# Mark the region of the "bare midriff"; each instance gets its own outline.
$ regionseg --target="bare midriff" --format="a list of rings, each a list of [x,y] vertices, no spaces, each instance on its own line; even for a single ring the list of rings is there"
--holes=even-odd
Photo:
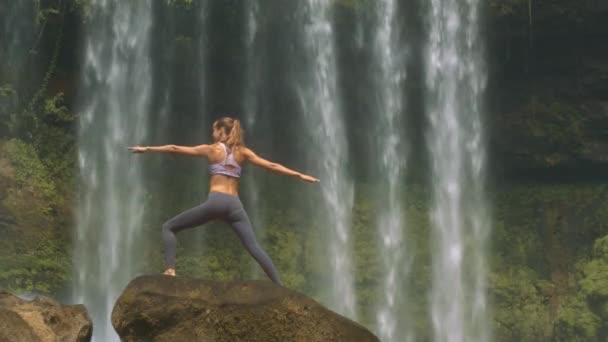
[[[220,192],[229,194],[238,197],[238,191],[239,179],[237,178],[221,174],[215,174],[211,176],[210,181],[210,185],[209,192]]]

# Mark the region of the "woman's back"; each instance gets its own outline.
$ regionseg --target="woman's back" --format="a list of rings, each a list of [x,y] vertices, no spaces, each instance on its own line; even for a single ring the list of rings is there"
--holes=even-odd
[[[222,148],[223,152],[220,158],[217,162],[210,162],[209,167],[209,171],[211,175],[216,174],[222,174],[236,178],[240,178],[242,168],[241,166],[244,162],[244,160],[240,163],[236,161],[235,156],[235,150],[239,148],[235,147],[231,149],[224,144],[223,142],[219,142],[219,144]]]
[[[238,192],[239,178],[242,171],[242,167],[246,161],[245,155],[243,153],[243,146],[234,146],[231,148],[221,142],[219,142],[212,145],[212,151],[208,154],[207,158],[209,162],[210,183],[210,187],[209,191],[216,191],[223,192],[238,196]]]

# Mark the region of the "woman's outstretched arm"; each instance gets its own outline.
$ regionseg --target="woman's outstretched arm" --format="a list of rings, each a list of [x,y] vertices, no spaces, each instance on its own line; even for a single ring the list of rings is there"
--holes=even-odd
[[[277,173],[290,176],[299,178],[299,179],[313,183],[321,182],[317,178],[307,175],[301,173],[274,162],[265,159],[260,157],[254,152],[250,148],[245,148],[243,152],[245,156],[247,161],[255,165]]]
[[[207,156],[212,146],[205,144],[195,146],[183,146],[173,145],[151,146],[134,146],[127,148],[135,153],[156,152],[174,154],[180,154],[194,156]]]

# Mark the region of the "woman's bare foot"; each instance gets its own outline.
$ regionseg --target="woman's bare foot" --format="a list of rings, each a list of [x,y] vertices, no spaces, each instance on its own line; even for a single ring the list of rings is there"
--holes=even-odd
[[[169,268],[167,269],[163,272],[163,275],[175,276],[175,269]]]

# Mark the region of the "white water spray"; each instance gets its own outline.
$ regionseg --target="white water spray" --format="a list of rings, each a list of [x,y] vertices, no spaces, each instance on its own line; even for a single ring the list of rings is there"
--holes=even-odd
[[[310,148],[318,165],[320,184],[324,202],[319,209],[327,218],[324,229],[327,233],[327,240],[331,261],[328,268],[329,283],[324,285],[330,290],[328,308],[352,319],[356,319],[356,298],[353,281],[353,270],[350,239],[351,219],[354,192],[352,181],[347,173],[347,140],[337,86],[337,73],[334,36],[331,8],[333,2],[322,0],[307,0],[303,9],[305,16],[302,36],[305,49],[306,72],[302,74],[303,83],[297,85],[298,93],[305,118],[306,129],[312,137]]]
[[[110,323],[110,316],[116,299],[126,285],[136,275],[138,258],[138,233],[142,227],[143,201],[144,195],[141,176],[141,161],[126,148],[145,142],[151,82],[151,69],[149,57],[149,34],[151,23],[151,3],[146,1],[92,0],[92,16],[85,41],[83,81],[79,112],[81,116],[78,134],[78,160],[80,172],[80,183],[76,223],[74,260],[75,270],[74,301],[86,305],[95,326],[93,340],[98,341],[119,341],[118,337]]]
[[[430,33],[426,53],[426,64],[428,96],[427,101],[430,123],[430,130],[427,136],[431,154],[433,178],[433,201],[431,219],[433,230],[433,283],[431,299],[432,322],[435,342],[488,341],[490,337],[488,311],[486,300],[486,273],[484,248],[490,228],[483,193],[485,170],[485,150],[483,141],[481,104],[486,81],[483,65],[481,40],[478,32],[479,20],[479,0],[454,1],[442,0],[432,0],[430,5],[429,24]]]
[[[258,120],[258,87],[261,75],[260,75],[258,55],[257,51],[260,47],[257,46],[256,41],[258,31],[259,11],[259,4],[257,0],[250,0],[245,3],[246,23],[244,27],[246,63],[246,77],[243,92],[243,106],[244,104],[243,119],[244,129],[250,138],[253,132],[255,132]],[[254,226],[258,240],[262,240],[264,232],[264,225],[262,219],[258,213],[260,208],[258,200],[259,187],[256,177],[251,173],[256,171],[249,167],[243,176],[247,195],[246,204],[250,218]],[[252,263],[252,273],[260,273],[260,266],[256,263]]]
[[[375,32],[372,48],[372,72],[374,83],[372,88],[376,93],[373,98],[377,99],[373,108],[375,121],[374,148],[376,159],[374,163],[377,167],[377,178],[380,182],[381,194],[376,200],[380,204],[377,213],[377,224],[379,235],[379,247],[382,257],[384,272],[380,290],[383,294],[377,308],[376,317],[377,330],[381,341],[413,341],[414,335],[409,316],[405,315],[402,300],[407,294],[404,280],[410,274],[411,258],[407,257],[407,246],[405,236],[405,220],[400,199],[403,188],[403,175],[406,167],[407,153],[402,133],[402,117],[404,113],[404,97],[402,83],[405,79],[405,48],[400,44],[397,0],[382,0],[374,3],[375,14],[374,23]]]

